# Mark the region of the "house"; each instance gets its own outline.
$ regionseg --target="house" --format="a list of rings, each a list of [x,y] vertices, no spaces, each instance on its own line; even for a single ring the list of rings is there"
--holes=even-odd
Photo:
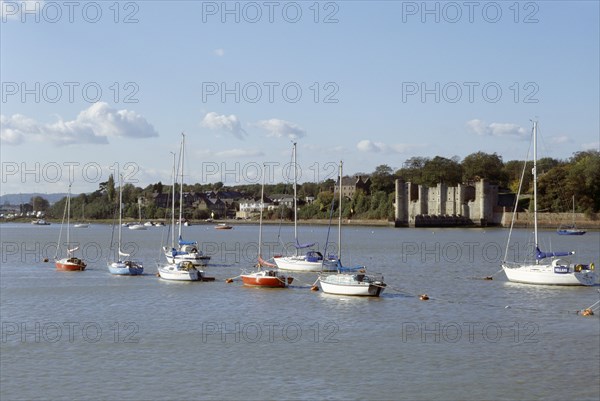
[[[262,203],[261,202],[260,197],[240,199],[239,204],[239,210],[236,214],[236,218],[240,218],[245,219],[249,218],[259,213],[262,206],[263,210],[269,209],[272,204],[272,200],[265,196]]]
[[[152,195],[153,202],[156,207],[159,208],[166,208],[170,206],[171,200],[171,195],[168,193],[162,193],[154,192]]]
[[[371,179],[368,177],[365,179],[360,175],[353,178],[351,177],[343,177],[342,180],[341,191],[343,196],[349,198],[353,197],[357,190],[362,190],[366,194],[370,194]],[[336,182],[335,188],[336,192],[339,191],[338,185]]]
[[[272,201],[272,205],[268,206],[268,210],[272,210],[276,209],[280,206],[285,206],[288,208],[293,209],[294,205],[294,198],[292,195],[284,194],[273,194],[269,196]],[[297,201],[297,205],[300,205],[300,201]]]

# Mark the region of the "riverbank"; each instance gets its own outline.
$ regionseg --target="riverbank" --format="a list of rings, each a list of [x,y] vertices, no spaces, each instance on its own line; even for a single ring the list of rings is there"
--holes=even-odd
[[[557,229],[560,225],[572,224],[572,214],[568,213],[538,213],[538,227],[546,229]],[[575,214],[575,225],[580,229],[592,231],[600,230],[600,220],[595,216],[590,217],[582,213]],[[343,219],[343,225],[354,226],[394,227],[394,222],[386,220],[352,219]],[[226,223],[232,225],[258,224],[258,219],[238,220],[240,219],[222,219],[220,220],[189,220],[191,225],[214,225],[218,223]],[[533,227],[533,217],[531,213],[527,212],[516,213],[514,227]],[[512,213],[506,211],[498,220],[500,224],[492,224],[488,226],[510,227],[512,217]],[[329,219],[302,219],[297,221],[299,225],[329,225]],[[276,220],[263,220],[263,224],[268,225],[292,225],[293,221],[288,220],[284,221]],[[109,225],[113,224],[113,219],[88,219],[84,222],[91,224],[104,224]],[[0,220],[0,223],[14,222],[19,223],[29,223],[33,220],[30,218],[19,218],[8,220]],[[52,224],[61,224],[61,220],[57,219],[47,218],[46,221]],[[166,225],[171,224],[169,220],[162,219],[150,220],[155,223],[161,222]],[[134,219],[124,219],[123,223],[132,223],[137,221]],[[480,227],[473,224],[473,226],[462,226],[458,228]],[[333,219],[332,224],[337,225],[337,220]]]

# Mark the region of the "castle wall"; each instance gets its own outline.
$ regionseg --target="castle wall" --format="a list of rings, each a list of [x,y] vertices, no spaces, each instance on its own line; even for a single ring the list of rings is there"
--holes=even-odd
[[[407,183],[400,179],[396,183],[396,203],[395,207],[396,225],[401,226],[405,225],[414,226],[421,224],[428,225],[434,225],[438,224],[444,226],[474,224],[478,225],[501,224],[502,217],[494,212],[498,196],[498,186],[489,184],[485,179],[477,182],[474,187],[459,184],[455,187],[449,187],[441,182],[435,187],[428,187]]]

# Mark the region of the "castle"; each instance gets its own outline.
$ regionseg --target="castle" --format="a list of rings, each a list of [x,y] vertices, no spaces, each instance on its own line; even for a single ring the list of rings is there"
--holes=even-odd
[[[485,226],[491,224],[499,224],[503,213],[498,213],[498,185],[492,185],[483,179],[472,184],[460,184],[454,188],[439,182],[436,187],[428,187],[397,179],[395,183],[395,223],[396,227],[406,226],[411,227],[421,227],[426,226],[447,227],[472,225]]]

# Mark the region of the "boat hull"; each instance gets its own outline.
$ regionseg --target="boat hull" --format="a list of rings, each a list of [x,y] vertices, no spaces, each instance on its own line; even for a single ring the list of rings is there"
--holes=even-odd
[[[127,227],[131,230],[147,230],[147,227],[141,224],[134,224],[132,225],[128,225]]]
[[[181,262],[177,264],[171,264],[164,266],[159,267],[158,270],[159,277],[164,280],[175,281],[198,281],[201,279],[201,275],[199,271],[193,267],[183,268]]]
[[[503,264],[503,269],[509,281],[514,282],[528,284],[570,286],[594,286],[597,282],[597,274],[594,270],[586,269],[579,271],[575,271],[575,267],[567,265],[555,266],[547,264],[541,265],[532,264],[528,265],[521,265]]]
[[[557,230],[557,233],[560,235],[583,235],[587,232],[586,231],[580,230],[570,230],[566,229],[568,230]]]
[[[248,274],[241,275],[241,278],[244,285],[249,286],[271,288],[285,288],[292,283],[293,279],[292,277],[288,277],[284,275],[279,274],[275,271],[271,270],[267,270]]]
[[[386,284],[381,281],[360,281],[356,279],[356,275],[342,274],[338,274],[324,277],[319,280],[323,292],[328,294],[352,296],[362,296],[377,297],[382,294],[386,286]]]
[[[65,258],[56,261],[55,264],[57,270],[62,271],[85,271],[86,265],[81,259],[75,258]]]
[[[220,230],[229,230],[233,228],[232,226],[226,225],[218,225],[214,227],[215,229]]]
[[[195,254],[180,254],[173,256],[172,252],[166,252],[165,255],[167,260],[169,264],[174,264],[182,262],[191,262],[195,266],[206,267],[210,260],[210,256]]]
[[[338,265],[337,260],[333,261],[327,260],[324,263],[322,260],[316,261],[309,261],[303,256],[292,256],[288,257],[277,257],[273,259],[280,270],[301,272],[305,272],[336,271]]]
[[[119,262],[108,263],[108,268],[110,273],[114,275],[139,275],[143,274],[143,266],[139,264],[135,263]]]

